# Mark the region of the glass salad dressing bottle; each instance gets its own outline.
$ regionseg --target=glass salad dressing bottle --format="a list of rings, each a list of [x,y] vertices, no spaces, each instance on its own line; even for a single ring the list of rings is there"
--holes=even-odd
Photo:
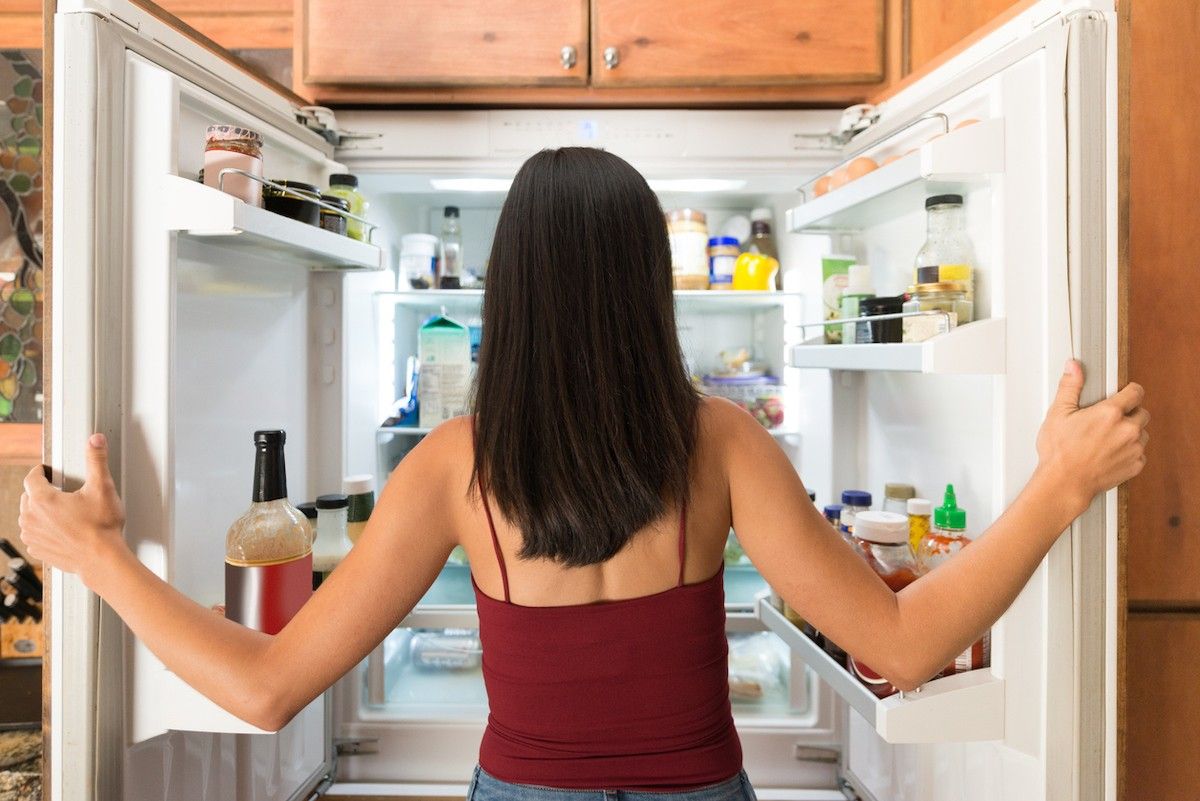
[[[285,432],[280,430],[256,431],[254,437],[256,453],[251,507],[229,527],[226,537],[225,577],[226,617],[248,627],[270,634],[279,633],[312,594],[312,533],[306,517],[287,499],[286,475],[284,455]]]

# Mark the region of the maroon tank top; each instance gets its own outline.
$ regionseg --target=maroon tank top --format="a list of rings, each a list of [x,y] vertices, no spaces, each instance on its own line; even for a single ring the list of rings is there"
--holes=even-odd
[[[566,789],[687,790],[728,780],[742,769],[742,752],[731,714],[722,566],[711,579],[685,586],[686,508],[681,511],[678,544],[680,562],[677,587],[655,594],[631,599],[571,606],[531,607],[511,603],[507,571],[485,492],[481,493],[504,588],[504,601],[485,595],[474,582],[483,651],[483,675],[491,709],[480,749],[480,766],[491,775],[508,782]]]

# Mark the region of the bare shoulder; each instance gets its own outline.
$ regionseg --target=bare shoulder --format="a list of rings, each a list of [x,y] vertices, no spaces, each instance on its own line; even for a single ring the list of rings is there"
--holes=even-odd
[[[414,473],[419,474],[424,486],[431,490],[435,487],[445,488],[458,484],[454,479],[464,477],[469,478],[473,463],[473,418],[469,416],[459,416],[443,422],[422,438],[420,443],[408,453],[394,472],[393,477],[404,476],[408,478],[415,477]]]
[[[726,399],[714,397],[707,397],[702,400],[699,418],[701,443],[722,452],[754,442],[771,442],[771,437],[751,414],[735,403]]]

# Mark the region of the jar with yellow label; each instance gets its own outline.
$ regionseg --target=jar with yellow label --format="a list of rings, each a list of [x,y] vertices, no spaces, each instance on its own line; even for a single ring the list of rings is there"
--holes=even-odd
[[[973,301],[973,286],[972,265],[976,264],[972,243],[967,235],[963,196],[956,194],[946,194],[928,197],[925,204],[927,212],[927,239],[915,258],[914,285],[954,282],[963,285],[968,299]]]

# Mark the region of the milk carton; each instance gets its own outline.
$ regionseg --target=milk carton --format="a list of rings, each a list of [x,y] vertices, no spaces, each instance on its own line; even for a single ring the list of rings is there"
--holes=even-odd
[[[442,314],[433,317],[423,324],[418,335],[418,351],[420,362],[420,374],[418,388],[420,427],[433,427],[449,419],[466,413],[472,368],[470,334],[467,326]]]

